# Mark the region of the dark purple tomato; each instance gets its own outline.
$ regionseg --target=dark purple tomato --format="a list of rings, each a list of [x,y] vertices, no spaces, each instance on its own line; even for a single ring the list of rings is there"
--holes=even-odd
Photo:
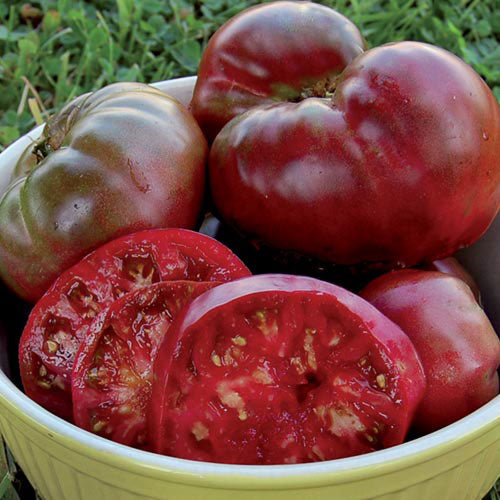
[[[427,389],[415,417],[414,425],[417,430],[425,433],[434,431],[454,422],[474,411],[497,395],[499,391],[499,379],[497,371],[500,364],[500,342],[486,315],[477,302],[469,286],[459,279],[443,273],[418,270],[401,270],[381,276],[372,282],[361,292],[362,296],[398,325],[411,339],[422,362],[427,379]]]

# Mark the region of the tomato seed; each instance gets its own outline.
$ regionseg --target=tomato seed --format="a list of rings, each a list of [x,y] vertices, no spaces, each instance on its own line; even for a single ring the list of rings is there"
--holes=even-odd
[[[45,377],[47,374],[47,370],[45,366],[45,365],[42,364],[39,369],[39,374],[41,377]]]
[[[200,441],[207,438],[209,436],[209,432],[207,427],[202,423],[198,421],[193,425],[192,429],[192,433],[195,437],[197,441]]]
[[[325,460],[325,456],[317,444],[312,447],[312,451],[320,460],[324,461]]]
[[[123,415],[128,414],[130,413],[132,409],[130,405],[123,405],[118,407],[118,413]]]
[[[311,329],[306,329],[306,335],[304,341],[304,350],[306,351],[308,364],[312,370],[317,370],[317,365],[315,353],[313,348],[314,336],[315,330]],[[313,330],[313,333],[310,332]]]
[[[231,339],[234,344],[240,346],[246,346],[247,344],[247,342],[245,338],[239,335]]]
[[[252,378],[259,383],[266,385],[272,384],[273,383],[273,379],[272,378],[267,371],[267,370],[261,368],[257,368],[254,372],[253,371]]]
[[[375,438],[369,434],[367,433],[364,435],[367,440],[371,443],[374,443],[375,442]]]
[[[47,340],[46,342],[47,350],[50,354],[53,354],[58,351],[59,347],[59,344],[56,342],[51,340]]]
[[[97,432],[95,433],[102,431],[107,424],[106,422],[101,420],[102,421],[97,421],[92,427],[93,432]]]
[[[377,385],[382,389],[384,389],[386,386],[386,380],[384,375],[383,374],[379,374],[376,378]]]
[[[220,356],[215,353],[212,353],[211,358],[212,361],[216,366],[221,367],[222,365],[221,359]]]
[[[291,365],[294,366],[298,374],[301,375],[305,373],[306,369],[302,363],[300,357],[292,357],[290,360]]]
[[[59,375],[55,377],[52,383],[57,387],[62,390],[64,391],[66,388],[65,384],[63,379]]]

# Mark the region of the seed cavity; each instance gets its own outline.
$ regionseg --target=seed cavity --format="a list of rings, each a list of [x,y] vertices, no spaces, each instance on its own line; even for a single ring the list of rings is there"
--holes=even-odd
[[[97,298],[82,281],[76,280],[71,286],[66,294],[70,303],[74,309],[80,312],[83,317],[88,318],[94,318],[99,311],[100,307]]]
[[[152,256],[148,254],[142,255],[127,255],[121,260],[123,261],[122,268],[125,278],[129,280],[132,278],[136,288],[140,288],[160,281],[160,274],[156,264]]]

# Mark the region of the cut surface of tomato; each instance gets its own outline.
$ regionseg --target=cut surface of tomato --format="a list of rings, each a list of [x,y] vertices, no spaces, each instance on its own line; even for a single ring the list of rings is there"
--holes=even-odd
[[[426,381],[420,362],[409,339],[400,329],[362,299],[334,285],[311,278],[283,275],[260,275],[220,285],[194,300],[177,318],[159,350],[156,360],[149,424],[153,450],[167,455],[203,461],[242,464],[276,464],[310,462],[351,456],[398,444],[403,441],[415,409],[423,394]]]
[[[99,248],[60,276],[34,307],[22,335],[19,348],[20,371],[25,392],[32,399],[53,413],[68,420],[72,420],[71,373],[75,354],[97,314],[126,293],[160,281],[182,280],[203,281],[227,281],[251,274],[245,265],[226,247],[210,237],[185,229],[159,229],[140,232],[117,239]]]
[[[190,301],[210,288],[217,286],[220,282],[173,281],[157,283],[129,293],[113,303],[99,319],[91,326],[89,334],[84,339],[76,356],[72,376],[73,410],[75,425],[123,444],[147,449],[146,412],[151,393],[153,362],[160,344],[175,317]]]

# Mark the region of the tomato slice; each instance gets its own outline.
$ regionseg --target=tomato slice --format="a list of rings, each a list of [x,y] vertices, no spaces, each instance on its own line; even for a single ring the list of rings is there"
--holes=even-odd
[[[167,333],[171,323],[181,309],[197,296],[219,284],[218,282],[172,281],[157,283],[129,293],[112,304],[92,326],[89,333],[84,339],[76,356],[72,376],[73,411],[75,424],[87,430],[126,445],[147,449],[146,411],[151,393],[153,361],[162,340]]]
[[[226,247],[210,237],[185,229],[158,229],[140,232],[117,239],[99,248],[60,276],[34,307],[22,335],[19,348],[20,371],[25,392],[32,399],[53,413],[68,420],[72,420],[71,377],[74,357],[93,320],[98,313],[127,292],[161,281],[178,280],[207,281],[227,281],[251,274],[245,265]]]
[[[194,300],[177,318],[160,348],[156,361],[149,424],[153,450],[168,455],[195,460],[239,464],[275,464],[308,462],[351,456],[398,444],[403,441],[416,407],[425,392],[425,376],[412,343],[399,328],[361,298],[337,286],[311,278],[282,275],[260,275],[220,285]]]

